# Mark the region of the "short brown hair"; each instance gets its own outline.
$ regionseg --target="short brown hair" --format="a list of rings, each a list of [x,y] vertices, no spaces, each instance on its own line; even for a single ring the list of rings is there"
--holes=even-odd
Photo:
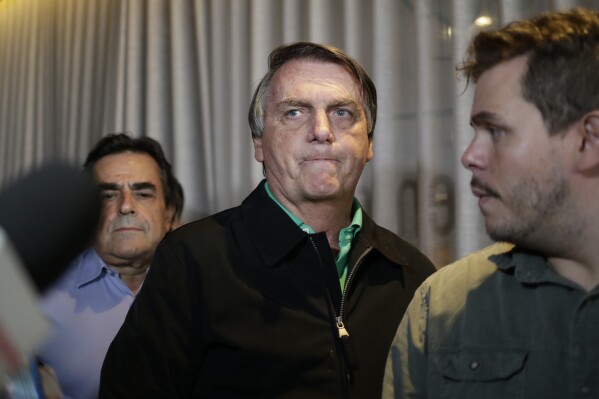
[[[539,109],[550,133],[555,134],[563,131],[573,123],[592,110],[599,109],[599,12],[577,8],[563,12],[548,12],[532,18],[513,22],[501,29],[481,32],[471,42],[465,60],[457,69],[470,81],[476,82],[483,73],[500,63],[525,54],[528,58],[527,69],[522,78],[522,95]]]

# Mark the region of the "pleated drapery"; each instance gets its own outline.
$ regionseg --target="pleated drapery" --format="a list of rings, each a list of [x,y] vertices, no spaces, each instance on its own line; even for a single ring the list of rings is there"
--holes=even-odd
[[[461,60],[471,37],[480,29],[476,18],[487,15],[491,28],[544,11],[582,6],[599,10],[599,0],[141,0],[0,0],[0,188],[49,160],[60,159],[81,163],[92,145],[103,135],[117,131],[150,136],[161,142],[184,187],[186,198],[185,221],[189,221],[238,204],[262,178],[262,167],[255,161],[246,114],[255,85],[266,71],[266,57],[273,48],[285,42],[308,40],[338,45],[354,57],[368,70],[378,89],[379,113],[374,138],[374,158],[365,170],[356,194],[366,210],[382,225],[416,244],[440,266],[489,243],[476,202],[469,189],[470,175],[458,161],[473,135],[468,123],[473,90],[456,77],[455,67]]]

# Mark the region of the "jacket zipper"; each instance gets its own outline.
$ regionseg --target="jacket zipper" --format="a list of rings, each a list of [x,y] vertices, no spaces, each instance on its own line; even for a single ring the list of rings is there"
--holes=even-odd
[[[346,300],[353,277],[362,263],[367,254],[371,252],[372,247],[368,247],[360,256],[351,270],[347,277],[345,286],[343,290],[340,304],[339,315],[336,315],[335,321],[338,329],[339,337],[343,352],[346,368],[346,378],[348,382],[351,381],[351,369],[357,365],[357,361],[353,346],[350,340],[350,335],[344,324],[343,317]]]
[[[329,290],[326,290],[331,313],[334,317],[335,324],[338,330],[338,335],[341,342],[341,346],[345,346],[344,339],[349,339],[349,334],[343,322],[343,312],[349,287],[353,277],[365,257],[372,249],[371,245],[364,251],[358,259],[347,277],[340,304],[339,314],[337,316]],[[348,385],[351,380],[349,361],[343,347],[341,353],[340,351],[341,362],[345,370],[343,388],[343,397],[348,397]],[[311,236],[309,238],[312,246],[317,254],[321,267],[324,267],[324,265],[318,249]]]
[[[339,330],[339,337],[345,336],[349,336],[349,334],[345,328],[343,321],[343,314],[346,301],[347,294],[349,290],[349,287],[353,277],[364,259],[368,253],[370,253],[373,247],[369,246],[360,256],[351,270],[347,278],[345,286],[343,290],[340,306],[339,316],[336,317],[336,323]]]

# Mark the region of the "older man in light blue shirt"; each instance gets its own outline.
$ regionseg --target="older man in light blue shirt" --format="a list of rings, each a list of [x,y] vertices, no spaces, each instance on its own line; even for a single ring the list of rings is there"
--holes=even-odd
[[[159,144],[148,137],[132,138],[122,133],[103,137],[88,156],[84,167],[93,173],[102,194],[102,210],[99,226],[91,247],[77,258],[66,273],[44,296],[40,307],[52,326],[51,334],[38,353],[38,358],[53,369],[65,398],[90,399],[97,398],[102,364],[109,346],[122,324],[129,309],[143,283],[157,245],[171,228],[183,205],[182,190],[175,178]]]

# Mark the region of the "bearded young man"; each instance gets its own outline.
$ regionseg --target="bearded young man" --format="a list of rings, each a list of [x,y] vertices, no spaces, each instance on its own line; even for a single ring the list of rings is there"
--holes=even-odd
[[[498,244],[470,255],[440,270],[420,287],[400,325],[388,358],[384,391],[384,398],[550,398],[599,397],[599,300],[599,247],[595,241],[599,235],[599,28],[599,12],[580,9],[563,12],[553,12],[513,23],[497,31],[484,31],[474,38],[462,71],[476,85],[471,117],[474,138],[462,156],[462,164],[472,172],[471,187],[484,218],[487,232]]]

